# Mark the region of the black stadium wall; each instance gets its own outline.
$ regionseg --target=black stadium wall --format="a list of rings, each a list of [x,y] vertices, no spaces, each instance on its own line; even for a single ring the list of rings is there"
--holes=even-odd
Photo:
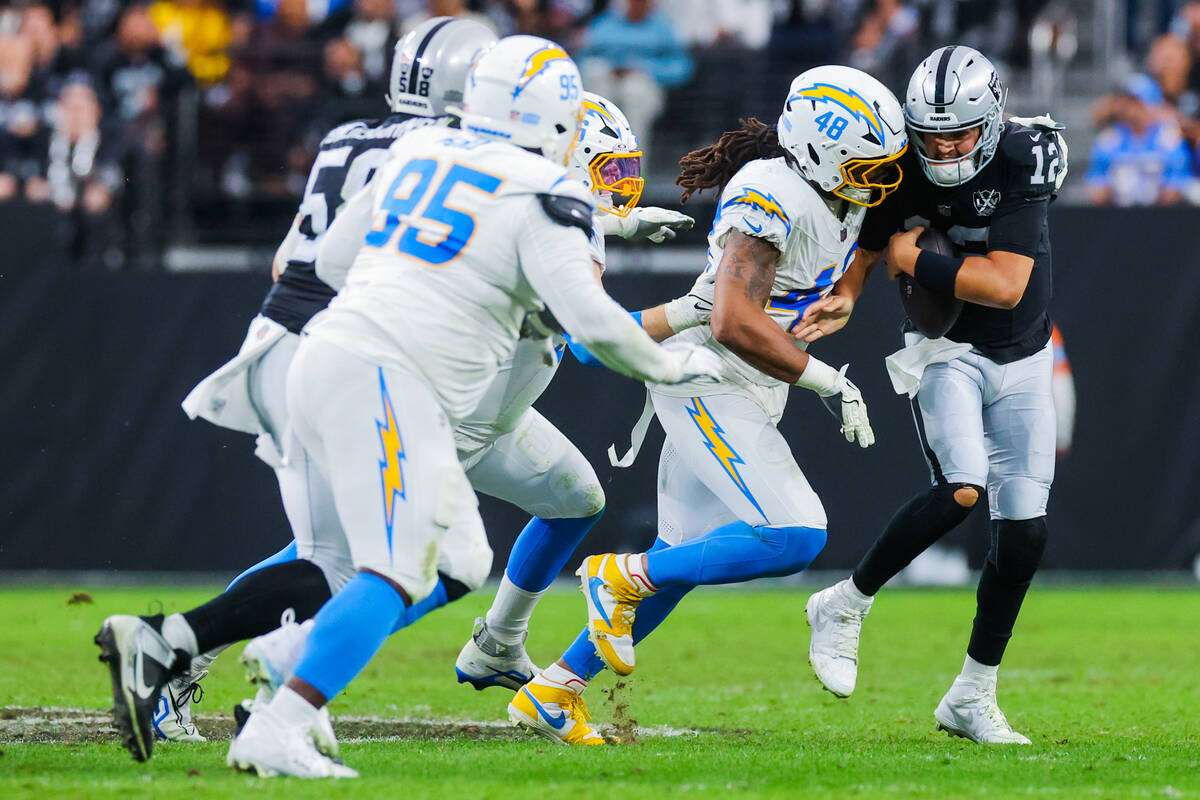
[[[235,352],[267,286],[264,275],[109,273],[66,266],[52,214],[8,206],[0,211],[0,231],[8,253],[0,267],[0,465],[0,569],[235,571],[281,548],[290,538],[271,470],[253,457],[253,438],[185,419],[178,403],[193,384]],[[1194,209],[1117,210],[1060,207],[1052,215],[1055,268],[1054,315],[1063,332],[1079,395],[1074,449],[1060,465],[1051,499],[1048,567],[1085,570],[1177,569],[1189,566],[1200,545],[1200,465],[1196,456],[1200,435],[1200,265],[1184,244],[1200,216]],[[842,440],[832,419],[812,395],[794,390],[782,427],[800,464],[827,507],[831,537],[815,568],[849,568],[901,502],[928,483],[907,401],[891,392],[882,357],[898,347],[901,315],[894,285],[876,274],[848,329],[813,349],[833,365],[848,362],[868,401],[878,443],[865,451]],[[643,387],[606,371],[581,367],[569,356],[538,408],[570,437],[597,467],[610,505],[583,549],[643,548],[654,538],[656,458],[662,435],[656,425],[636,465],[626,470],[609,468],[605,452],[611,441],[623,448],[642,403]],[[613,274],[606,281],[614,296],[633,309],[674,297],[690,285],[689,276]],[[482,507],[499,569],[526,516],[518,510],[482,497]],[[979,521],[957,537],[977,557],[986,547],[986,526]]]

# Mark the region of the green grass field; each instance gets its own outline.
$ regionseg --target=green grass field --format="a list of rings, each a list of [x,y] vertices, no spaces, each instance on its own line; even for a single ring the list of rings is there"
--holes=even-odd
[[[89,589],[93,602],[68,604],[75,588],[0,590],[0,798],[93,797],[306,797],[595,798],[715,795],[800,797],[1063,798],[1200,797],[1200,592],[1188,589],[1041,589],[1031,594],[1001,674],[1000,700],[1014,726],[1034,739],[1032,748],[985,748],[935,732],[931,712],[959,668],[975,602],[968,591],[887,591],[879,599],[864,629],[859,689],[845,701],[821,691],[806,662],[805,590],[700,590],[639,651],[639,668],[614,700],[605,698],[613,679],[599,678],[588,695],[595,721],[611,722],[615,704],[626,703],[641,732],[632,744],[570,750],[504,728],[506,691],[476,692],[454,681],[453,659],[491,594],[466,598],[392,638],[366,672],[331,707],[343,739],[343,757],[363,778],[340,783],[248,778],[225,768],[224,723],[203,716],[201,727],[215,736],[207,745],[159,745],[151,762],[135,764],[96,715],[109,706],[108,678],[90,638],[109,612],[142,612],[159,601],[167,612],[185,609],[210,595],[205,590],[165,588]],[[530,654],[542,664],[556,656],[582,622],[583,602],[574,592],[547,595],[534,619]],[[248,694],[233,649],[216,663],[199,711],[227,718],[231,705]]]

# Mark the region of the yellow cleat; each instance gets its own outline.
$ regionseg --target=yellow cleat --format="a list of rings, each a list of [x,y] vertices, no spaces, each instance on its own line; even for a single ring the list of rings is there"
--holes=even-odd
[[[581,579],[581,588],[587,601],[588,613],[588,632],[597,654],[616,674],[623,676],[630,674],[635,668],[635,660],[632,630],[637,607],[641,600],[656,591],[641,572],[632,573],[629,567],[629,560],[638,559],[635,565],[640,565],[641,554],[604,554],[587,557],[576,573]]]
[[[538,735],[561,744],[587,746],[606,744],[606,740],[588,724],[590,716],[582,697],[568,689],[531,681],[519,690],[508,706],[508,715],[513,724],[525,728]]]

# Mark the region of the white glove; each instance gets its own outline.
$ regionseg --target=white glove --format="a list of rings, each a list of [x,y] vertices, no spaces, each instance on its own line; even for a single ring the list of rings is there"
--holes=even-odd
[[[1047,113],[1036,117],[1009,117],[1010,121],[1028,127],[1032,127],[1051,132],[1056,138],[1060,161],[1055,186],[1056,192],[1060,189],[1066,177],[1068,169],[1068,148],[1064,133],[1065,125],[1056,121]]]
[[[707,298],[694,291],[663,305],[667,324],[675,333],[679,333],[690,328],[710,323],[713,305],[712,298]]]
[[[645,238],[657,244],[675,238],[677,230],[689,230],[694,224],[694,219],[682,213],[658,207],[635,207],[624,217],[609,213],[600,213],[600,229],[604,235],[616,235],[626,239]]]
[[[698,381],[704,384],[717,383],[722,379],[724,363],[720,356],[706,346],[693,344],[687,352],[677,353],[681,363],[681,376],[676,383],[682,383],[690,381]]]
[[[841,431],[850,443],[857,441],[860,447],[866,448],[875,443],[875,437],[870,424],[864,399],[860,391],[845,375],[849,365],[845,365],[838,371],[810,355],[808,365],[796,385],[815,391],[833,415],[841,424]],[[836,405],[826,400],[840,395],[841,403]]]

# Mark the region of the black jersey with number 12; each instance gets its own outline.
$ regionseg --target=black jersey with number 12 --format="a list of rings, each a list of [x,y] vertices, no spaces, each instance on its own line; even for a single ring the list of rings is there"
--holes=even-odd
[[[1007,251],[1035,259],[1026,290],[1017,306],[1009,311],[966,302],[955,325],[945,334],[950,340],[969,343],[995,362],[1008,363],[1042,350],[1050,336],[1051,256],[1047,215],[1061,164],[1055,133],[1006,122],[993,158],[966,183],[952,187],[938,187],[924,175],[912,143],[902,161],[903,179],[900,187],[866,215],[858,243],[866,250],[883,251],[891,234],[918,224],[937,228],[955,242],[965,255],[984,255],[990,251]]]

